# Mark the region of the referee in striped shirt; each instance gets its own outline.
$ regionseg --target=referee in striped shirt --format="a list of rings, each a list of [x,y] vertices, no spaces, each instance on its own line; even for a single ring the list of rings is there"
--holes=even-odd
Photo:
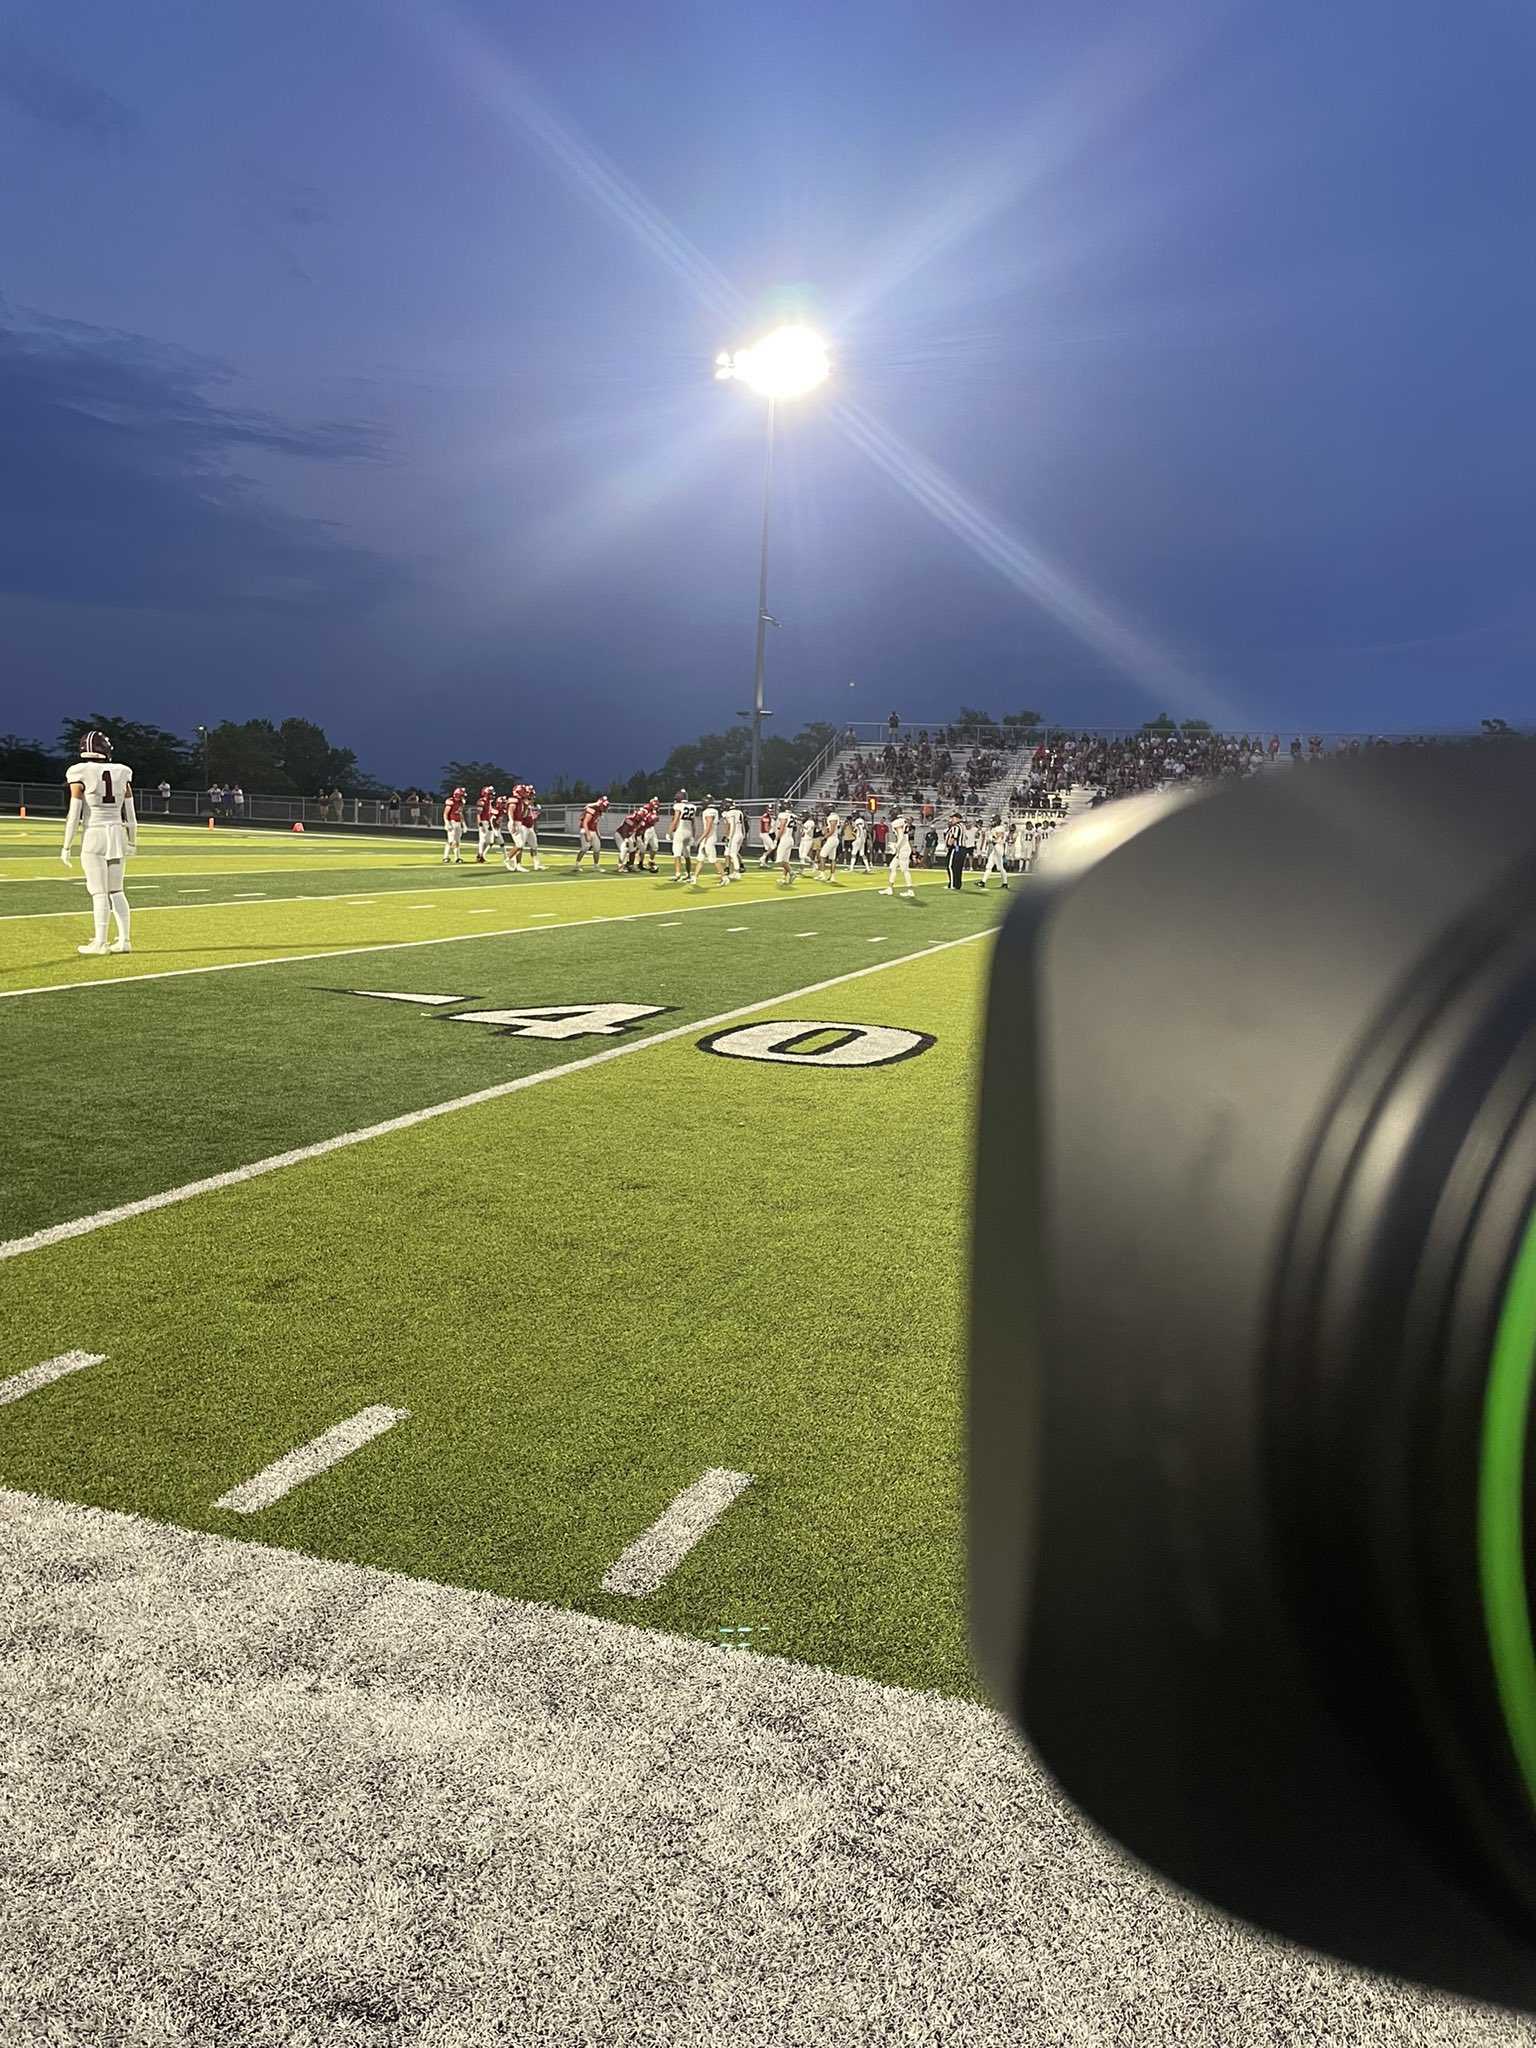
[[[948,872],[948,889],[956,891],[962,890],[966,855],[965,835],[959,813],[952,813],[945,834],[946,860]]]

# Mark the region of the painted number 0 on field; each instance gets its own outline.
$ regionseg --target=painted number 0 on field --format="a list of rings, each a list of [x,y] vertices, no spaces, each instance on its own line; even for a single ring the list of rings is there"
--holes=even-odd
[[[885,1066],[919,1055],[935,1042],[933,1035],[902,1028],[831,1022],[775,1021],[737,1027],[711,1034],[699,1040],[699,1049],[722,1056],[798,1066],[843,1069]],[[808,1041],[823,1040],[811,1050]]]

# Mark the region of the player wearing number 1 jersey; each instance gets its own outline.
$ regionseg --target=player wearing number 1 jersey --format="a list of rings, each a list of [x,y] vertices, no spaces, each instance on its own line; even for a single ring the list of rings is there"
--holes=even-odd
[[[70,801],[60,858],[70,866],[72,843],[83,818],[81,865],[91,899],[94,925],[93,940],[76,948],[82,955],[126,954],[130,952],[130,909],[123,890],[124,860],[136,851],[137,823],[133,800],[131,770],[112,760],[112,743],[106,734],[92,730],[83,736],[80,747],[81,758],[67,773]],[[109,945],[107,937],[109,913],[116,929],[116,940]]]

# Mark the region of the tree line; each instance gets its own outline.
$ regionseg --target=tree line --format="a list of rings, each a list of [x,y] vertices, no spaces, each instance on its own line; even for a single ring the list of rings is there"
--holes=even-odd
[[[130,764],[140,787],[151,788],[164,781],[179,790],[236,784],[254,793],[312,796],[339,786],[351,795],[388,796],[391,788],[359,770],[354,751],[333,745],[322,727],[306,719],[224,721],[189,739],[149,723],[99,711],[65,720],[53,744],[0,733],[0,781],[61,781],[76,757],[80,733],[95,728],[110,734],[118,757]]]

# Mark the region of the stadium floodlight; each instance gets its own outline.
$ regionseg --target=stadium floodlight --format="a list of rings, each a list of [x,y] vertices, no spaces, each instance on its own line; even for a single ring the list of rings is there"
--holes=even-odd
[[[746,794],[749,799],[761,794],[760,772],[765,660],[765,627],[780,624],[767,610],[767,569],[776,410],[779,402],[803,396],[828,379],[831,367],[825,343],[809,328],[797,324],[780,327],[750,347],[733,352],[723,350],[715,357],[715,381],[738,381],[768,400],[767,451],[764,491],[751,752]]]
[[[716,357],[716,376],[722,380],[727,376],[746,383],[754,391],[774,402],[802,396],[826,380],[831,370],[825,343],[811,329],[796,324],[779,328],[750,348]]]

